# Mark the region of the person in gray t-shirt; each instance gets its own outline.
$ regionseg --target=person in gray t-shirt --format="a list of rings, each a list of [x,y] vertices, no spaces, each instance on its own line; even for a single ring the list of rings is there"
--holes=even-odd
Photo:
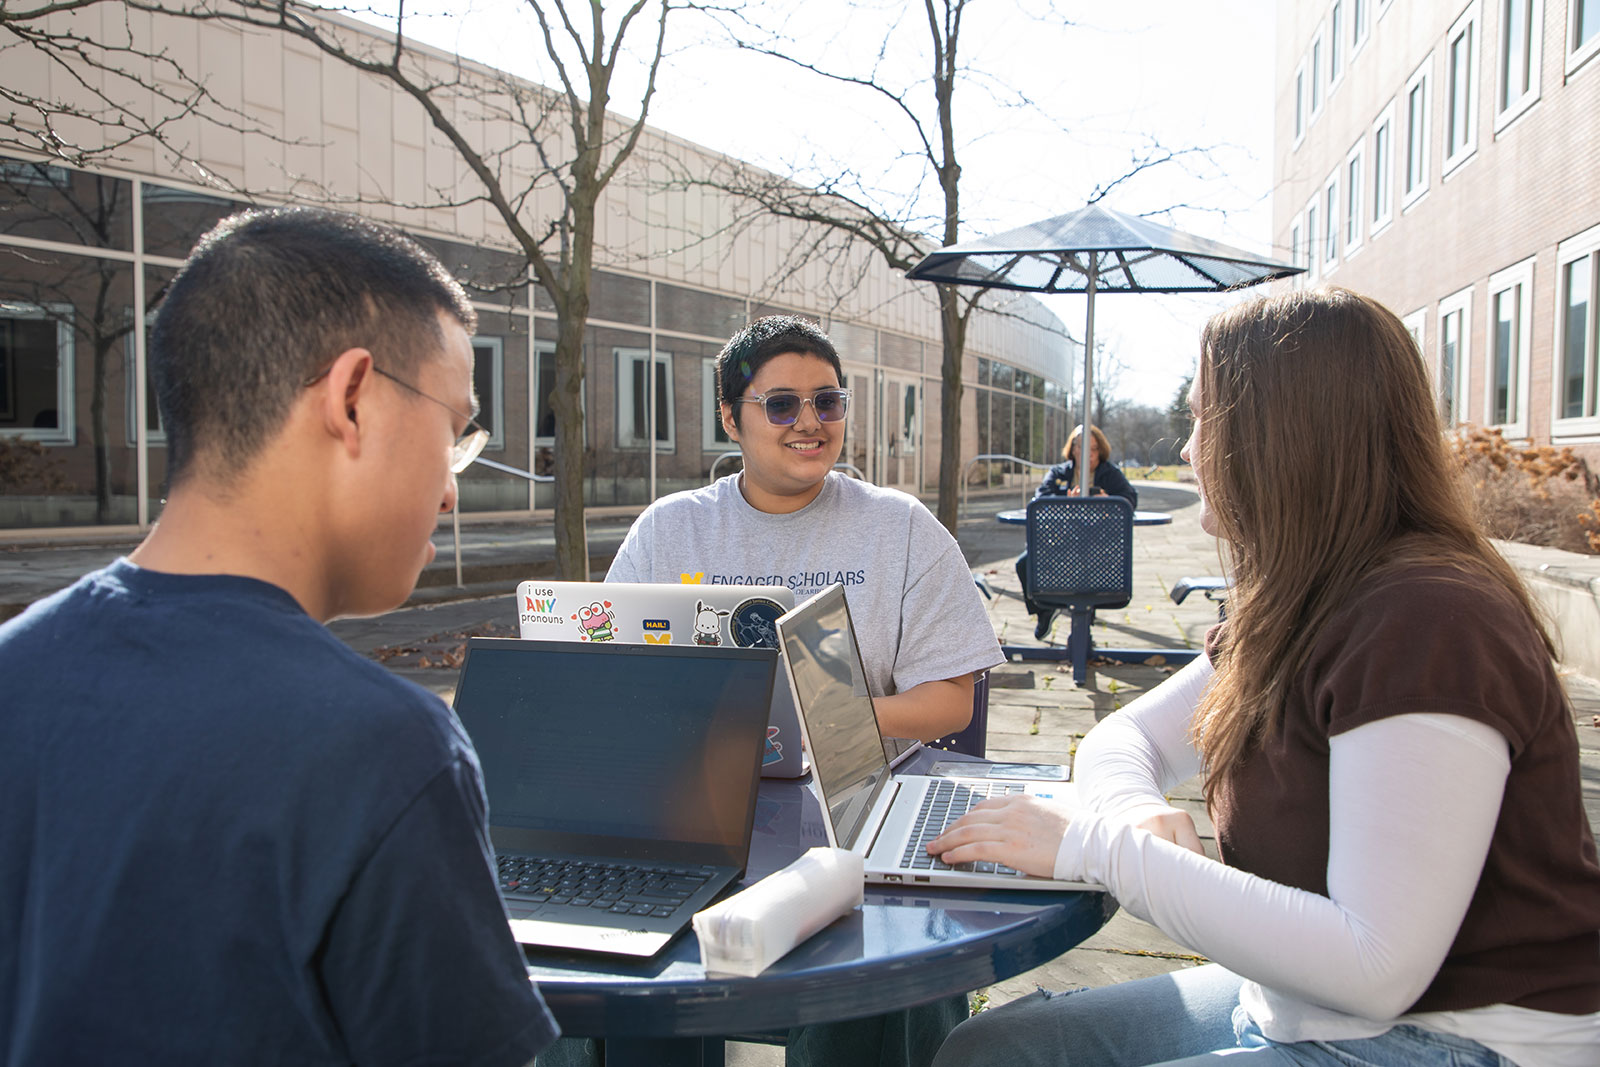
[[[670,495],[651,505],[632,526],[607,576],[607,581],[785,585],[800,603],[830,584],[843,582],[883,733],[929,740],[958,731],[970,722],[974,674],[1003,662],[991,624],[956,541],[914,496],[852,479],[833,471],[843,444],[848,399],[837,354],[827,336],[806,320],[779,316],[759,319],[731,338],[716,362],[722,423],[743,452],[744,470],[701,489]]]

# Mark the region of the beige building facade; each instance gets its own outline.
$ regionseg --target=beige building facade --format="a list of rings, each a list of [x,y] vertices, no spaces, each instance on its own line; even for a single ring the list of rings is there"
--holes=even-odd
[[[227,125],[187,116],[166,132],[189,157],[180,161],[156,145],[136,144],[87,169],[15,153],[0,159],[0,537],[30,531],[147,524],[159,515],[165,458],[161,424],[147,385],[145,329],[161,290],[199,234],[241,205],[313,201],[346,207],[397,225],[431,247],[472,292],[481,317],[474,376],[491,440],[485,459],[543,476],[551,466],[554,315],[542,289],[520,268],[508,231],[416,102],[289,37],[191,22],[125,21],[108,7],[79,22],[81,31],[171,55],[187,70],[202,72],[217,102],[246,118]],[[728,194],[677,180],[737,163],[663,131],[649,130],[599,206],[597,262],[586,348],[586,498],[593,504],[638,503],[736,469],[715,414],[711,360],[731,332],[755,316],[783,310],[819,320],[838,344],[853,395],[845,458],[873,482],[926,493],[938,486],[941,337],[932,287],[906,281],[861,248],[799,258],[819,237],[796,223],[758,216]],[[1068,430],[1069,377],[1078,350],[1057,318],[1029,297],[973,318],[963,374],[962,456],[1002,452],[1048,463]],[[508,181],[532,187],[527,220],[541,225],[557,212],[558,191],[537,179],[538,159],[495,114],[495,93],[507,76],[420,48],[417,61],[475,88],[447,102]],[[548,506],[548,485],[477,465],[462,476],[462,511],[489,515],[523,515]],[[5,58],[7,85],[67,103],[84,97],[78,76],[15,50]],[[388,39],[352,22],[329,20],[348,40],[382,49]],[[86,125],[71,132],[87,141],[99,135]]]
[[[1278,6],[1273,211],[1275,243],[1309,271],[1300,284],[1344,286],[1377,297],[1404,319],[1435,375],[1441,411],[1448,423],[1500,428],[1511,440],[1571,447],[1600,466],[1600,358],[1597,353],[1600,265],[1600,0],[1295,0]]]

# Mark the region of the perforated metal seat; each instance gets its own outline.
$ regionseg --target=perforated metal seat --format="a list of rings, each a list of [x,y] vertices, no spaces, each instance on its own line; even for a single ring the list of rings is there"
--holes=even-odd
[[[1088,497],[1050,496],[1035,498],[1027,507],[1027,597],[1039,605],[1070,612],[1071,624],[1068,647],[1076,684],[1084,682],[1091,645],[1090,624],[1093,608],[1126,606],[1132,598],[1133,508],[1125,499],[1113,496]]]

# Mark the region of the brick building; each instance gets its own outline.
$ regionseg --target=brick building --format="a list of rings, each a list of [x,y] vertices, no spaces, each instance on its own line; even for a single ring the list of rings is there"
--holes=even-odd
[[[1441,411],[1450,423],[1501,428],[1511,440],[1570,446],[1600,467],[1600,357],[1596,357],[1600,250],[1600,0],[1304,0],[1280,5],[1277,30],[1273,222],[1275,243],[1310,270],[1301,284],[1335,284],[1373,295],[1403,317],[1435,375]]]

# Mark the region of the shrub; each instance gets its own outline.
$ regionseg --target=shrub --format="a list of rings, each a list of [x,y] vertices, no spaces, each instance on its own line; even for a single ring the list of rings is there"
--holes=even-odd
[[[1451,448],[1467,480],[1481,525],[1491,537],[1579,552],[1600,554],[1600,480],[1571,449],[1547,446],[1517,447],[1506,441],[1500,431],[1468,427],[1455,434]]]
[[[0,436],[0,494],[46,494],[71,490],[71,486],[60,473],[60,458],[38,442]]]

